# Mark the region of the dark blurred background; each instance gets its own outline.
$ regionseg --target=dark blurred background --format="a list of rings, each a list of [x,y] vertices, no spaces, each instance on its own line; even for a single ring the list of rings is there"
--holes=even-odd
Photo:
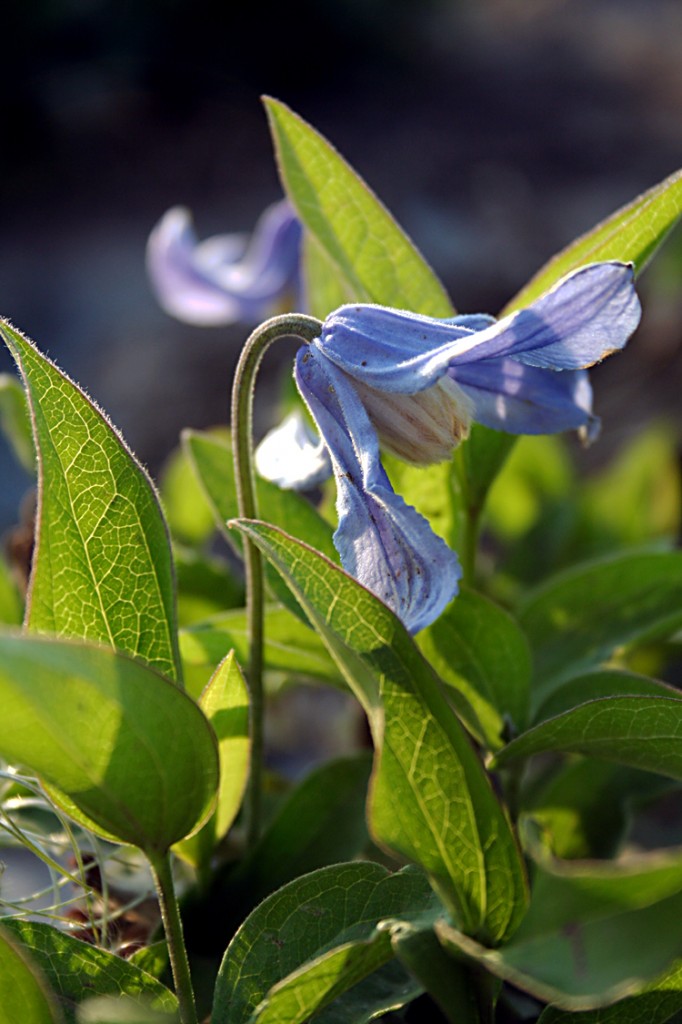
[[[286,102],[329,138],[383,199],[443,279],[461,311],[496,311],[557,248],[682,165],[682,5],[676,0],[308,0],[269,5],[187,0],[12,0],[3,9],[3,70],[0,100],[2,227],[0,257],[0,312],[32,337],[104,407],[154,475],[185,425],[200,427],[227,420],[229,384],[244,328],[190,328],[168,318],[157,306],[145,278],[144,253],[147,234],[168,206],[181,203],[193,209],[199,235],[250,229],[262,208],[280,194],[260,95],[267,92]],[[654,416],[666,415],[682,427],[682,245],[676,238],[641,282],[647,313],[629,351],[596,370],[597,409],[605,419],[602,458]],[[13,521],[19,494],[28,483],[1,446],[0,528]],[[3,351],[0,371],[12,365]]]

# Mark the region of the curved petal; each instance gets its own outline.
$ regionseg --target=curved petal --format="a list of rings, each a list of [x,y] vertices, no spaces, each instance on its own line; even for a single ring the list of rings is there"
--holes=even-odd
[[[622,348],[640,320],[640,307],[634,288],[632,266],[616,262],[603,262],[584,267],[563,278],[558,284],[529,307],[497,322],[477,315],[440,320],[371,305],[344,306],[327,318],[317,344],[327,357],[354,378],[380,391],[415,394],[434,384],[449,368],[493,358],[512,357],[530,365],[551,369],[579,369],[593,364],[613,351]]]
[[[254,460],[256,469],[260,476],[277,484],[284,489],[305,490],[318,486],[332,475],[331,463],[324,443],[313,435],[300,411],[294,411],[286,417],[281,424],[266,434],[255,450]]]
[[[511,359],[502,358],[471,363],[451,369],[449,374],[472,401],[474,419],[486,426],[513,434],[542,434],[574,429],[582,430],[588,440],[594,440],[599,430],[599,420],[591,412],[592,393],[586,371],[565,371],[560,373],[524,365]]]
[[[456,556],[432,530],[427,520],[395,493],[380,462],[377,435],[350,380],[312,346],[300,349],[296,359],[295,378],[300,391],[330,452],[337,488],[337,509],[339,521],[334,540],[344,568],[392,609],[413,634],[434,621],[457,592],[461,570]]]
[[[213,325],[237,322],[252,323],[265,318],[285,304],[296,300],[299,286],[299,265],[301,226],[288,203],[283,201],[268,208],[259,219],[250,242],[242,235],[222,235],[199,242],[192,227],[190,212],[180,206],[167,212],[152,232],[147,245],[147,269],[155,293],[164,310],[182,320],[199,325]]]

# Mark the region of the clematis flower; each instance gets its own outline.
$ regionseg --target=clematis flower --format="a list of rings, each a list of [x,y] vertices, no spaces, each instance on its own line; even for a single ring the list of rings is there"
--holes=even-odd
[[[147,244],[147,271],[158,301],[165,311],[186,322],[201,325],[213,325],[233,323],[255,324],[274,314],[299,304],[301,225],[287,200],[269,206],[261,216],[251,237],[238,234],[220,235],[199,242],[193,229],[189,211],[181,206],[170,209],[152,231]]]
[[[344,567],[401,617],[412,633],[433,622],[456,593],[461,572],[456,557],[419,514],[395,494],[380,462],[379,443],[408,461],[426,464],[448,459],[454,446],[467,436],[472,419],[506,432],[534,434],[579,429],[590,439],[597,434],[599,421],[591,411],[591,390],[585,369],[623,347],[639,322],[640,310],[630,265],[613,261],[589,265],[568,275],[528,307],[498,321],[484,314],[437,319],[375,305],[345,305],[326,318],[318,338],[297,353],[295,380],[328,450],[337,487],[338,528],[333,538]],[[295,437],[280,438],[279,481],[289,487],[301,486],[305,477],[298,475]]]

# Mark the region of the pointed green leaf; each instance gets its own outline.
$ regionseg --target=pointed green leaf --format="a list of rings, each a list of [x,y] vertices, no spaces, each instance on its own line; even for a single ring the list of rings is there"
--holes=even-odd
[[[610,1006],[588,1011],[570,1013],[553,1006],[547,1007],[539,1019],[538,1024],[665,1024],[673,1018],[678,1021],[678,1015],[682,1008],[682,959],[680,959],[664,974],[641,988],[636,994],[617,1001]]]
[[[653,553],[627,552],[575,566],[550,579],[527,595],[519,611],[519,620],[531,644],[535,665],[534,699],[536,707],[562,682],[584,670],[602,664],[618,648],[669,635],[682,626],[682,552]]]
[[[213,805],[218,778],[218,759],[214,734],[201,710],[177,686],[140,663],[106,648],[42,638],[0,634],[0,755],[8,761],[25,765],[56,788],[101,830],[148,852],[163,852],[205,820]]]
[[[226,889],[221,891],[221,901],[230,906],[232,915],[241,921],[248,910],[281,886],[304,874],[333,863],[358,856],[370,844],[364,815],[371,764],[370,755],[364,753],[353,757],[345,757],[327,762],[307,775],[290,793],[252,851],[242,859],[228,877]]]
[[[555,255],[506,306],[502,315],[527,305],[569,272],[581,266],[592,262],[615,259],[634,263],[637,273],[641,272],[678,221],[682,212],[682,171],[677,171],[621,208]]]
[[[429,662],[447,684],[462,692],[473,707],[484,731],[486,744],[492,749],[497,749],[504,744],[504,735],[512,723],[517,730],[522,729],[527,722],[529,685],[531,669],[530,652],[525,637],[511,616],[485,597],[463,587],[458,597],[433,624],[419,635],[417,643]],[[496,638],[494,643],[489,642],[490,637]]]
[[[524,871],[511,829],[475,751],[443,695],[439,681],[397,618],[375,597],[321,555],[266,524],[241,520],[234,524],[255,542],[286,580],[368,714],[375,744],[375,764],[369,820],[376,839],[407,859],[423,865],[440,894],[468,932],[487,935],[496,943],[513,931],[523,911],[525,899]]]
[[[0,333],[19,366],[28,394],[39,466],[39,503],[27,625],[33,631],[100,642],[132,655],[176,680],[180,678],[175,621],[173,568],[166,526],[150,479],[110,423],[77,386],[25,338],[6,324],[0,324]]]
[[[35,965],[35,957],[31,956],[22,944],[15,939],[4,924],[0,932],[0,1003],[2,1020],[11,1024],[61,1024],[63,1018],[54,995],[50,990],[42,974]]]
[[[213,727],[218,743],[220,775],[216,808],[211,817],[201,829],[176,847],[174,851],[194,865],[207,863],[217,842],[227,834],[239,811],[248,778],[250,742],[249,735],[249,695],[247,685],[232,651],[221,661],[200,698],[199,705]]]
[[[177,1009],[177,1000],[174,994],[152,976],[121,957],[85,942],[43,923],[8,919],[2,923],[29,948],[33,959],[50,983],[72,1020],[75,1008],[89,997],[95,995],[126,995],[143,999],[150,1008],[170,1012]]]
[[[378,926],[388,918],[411,919],[438,913],[438,903],[421,873],[409,868],[392,875],[377,863],[353,862],[324,868],[296,879],[258,905],[237,932],[224,955],[216,986],[211,1024],[300,1024],[348,989],[393,959],[389,929]]]
[[[658,773],[673,778],[682,779],[682,698],[623,696],[594,700],[548,720],[521,735],[496,755],[494,761],[496,767],[500,767],[519,757],[525,758],[541,752],[556,751],[579,753]]]
[[[527,916],[510,944],[500,950],[487,950],[443,921],[436,922],[435,929],[442,943],[456,955],[465,954],[497,976],[541,999],[569,1010],[593,1009],[641,990],[642,986],[669,968],[682,947],[682,864],[679,852],[645,855],[622,863],[596,862],[536,864],[532,902]]]
[[[354,301],[367,301],[411,310],[429,315],[446,317],[452,315],[452,308],[441,284],[410,241],[383,206],[352,169],[325,139],[281,102],[266,97],[265,103],[275,146],[282,183],[305,226],[325,250],[352,289]]]

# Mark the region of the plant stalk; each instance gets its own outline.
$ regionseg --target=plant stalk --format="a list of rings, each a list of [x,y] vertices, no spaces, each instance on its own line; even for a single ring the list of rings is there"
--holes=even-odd
[[[178,999],[181,1024],[198,1024],[194,993],[172,872],[170,853],[168,851],[163,854],[153,856],[148,854],[156,886],[176,993]]]
[[[254,330],[243,348],[235,373],[232,390],[231,417],[236,494],[239,517],[249,519],[258,518],[253,458],[253,401],[257,371],[264,355],[271,344],[279,338],[298,337],[307,344],[319,335],[323,325],[317,319],[301,314],[286,314],[269,319]],[[260,835],[263,762],[263,721],[264,715],[263,676],[264,592],[262,558],[260,552],[248,538],[243,537],[246,592],[246,607],[250,652],[247,674],[250,696],[251,747],[249,781],[245,804],[247,849],[251,849]]]

